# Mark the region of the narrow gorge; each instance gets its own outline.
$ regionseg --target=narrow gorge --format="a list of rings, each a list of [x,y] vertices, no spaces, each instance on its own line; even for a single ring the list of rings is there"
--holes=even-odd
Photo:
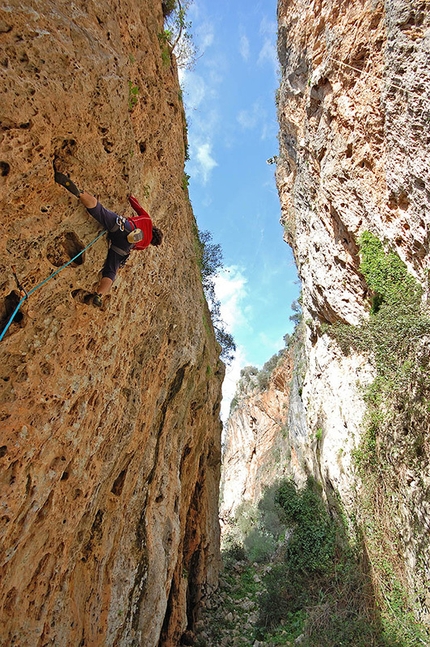
[[[276,96],[280,134],[276,174],[285,242],[292,247],[302,290],[287,345],[261,368],[244,367],[224,430],[219,416],[225,368],[202,284],[202,246],[189,198],[184,164],[188,156],[187,123],[175,56],[166,40],[165,17],[175,4],[169,0],[9,0],[0,7],[0,269],[0,431],[0,647],[269,647],[413,647],[430,644],[430,379],[429,244],[430,6],[427,0],[278,0],[278,49],[280,84]],[[107,239],[77,199],[54,181],[54,166],[118,214],[133,215],[126,197],[133,193],[164,233],[163,245],[132,254],[100,309],[89,303],[107,252]]]
[[[276,623],[259,615],[261,645],[276,644],[335,645],[429,645],[430,609],[430,569],[429,376],[430,322],[428,306],[429,238],[429,149],[430,14],[428,3],[416,1],[311,2],[280,0],[278,4],[278,52],[282,76],[277,98],[280,129],[276,176],[281,205],[285,240],[293,249],[301,282],[301,321],[268,382],[256,367],[244,368],[226,433],[221,511],[226,549],[234,556],[242,545],[257,562],[269,558],[272,549],[290,533],[300,537],[299,516],[287,516],[318,492],[340,534],[346,533],[356,552],[355,568],[363,577],[341,593],[351,564],[343,559],[345,536],[337,544],[332,557],[344,571],[328,574],[324,563],[302,566],[315,583],[324,576],[317,600],[308,582],[306,618],[297,600],[301,577],[288,589],[288,564],[278,577],[285,577],[284,589],[266,577],[273,617],[282,606]],[[281,533],[268,522],[270,492],[274,487],[278,513],[286,526]],[[359,584],[365,592],[361,610],[348,608],[346,597],[358,596]],[[328,540],[328,520],[321,521],[320,536]],[[295,558],[288,543],[284,552]],[[365,620],[358,629],[360,612]],[[288,489],[293,482],[298,495]],[[294,634],[293,619],[300,629]],[[302,553],[310,547],[303,542]]]

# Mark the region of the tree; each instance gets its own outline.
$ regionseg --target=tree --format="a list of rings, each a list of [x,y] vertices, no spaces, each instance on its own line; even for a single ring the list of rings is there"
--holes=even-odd
[[[187,13],[192,3],[192,0],[163,0],[163,13],[165,17],[165,29],[164,34],[169,45],[171,53],[175,54],[178,67],[183,68],[192,69],[195,63],[197,56],[197,50],[192,37],[191,30],[191,22],[186,20]]]
[[[223,268],[223,257],[221,245],[212,242],[212,234],[208,231],[199,231],[198,233],[201,255],[200,265],[203,289],[207,300],[215,332],[215,336],[222,349],[219,357],[228,364],[233,360],[236,349],[236,345],[232,335],[226,330],[225,323],[222,319],[220,310],[221,302],[216,298],[215,287],[215,279]]]

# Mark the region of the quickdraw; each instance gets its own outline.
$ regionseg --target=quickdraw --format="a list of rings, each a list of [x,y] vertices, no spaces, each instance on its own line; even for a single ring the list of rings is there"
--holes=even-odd
[[[116,221],[116,223],[121,231],[123,232],[125,229],[125,225],[127,221],[127,219],[122,216],[118,215]]]
[[[26,297],[29,295],[20,281],[17,275],[15,266],[13,264],[11,267],[14,278],[21,297]]]

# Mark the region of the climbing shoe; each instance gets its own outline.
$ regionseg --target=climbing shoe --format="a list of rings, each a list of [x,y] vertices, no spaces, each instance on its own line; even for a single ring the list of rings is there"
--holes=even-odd
[[[132,244],[136,243],[142,240],[143,238],[143,233],[140,229],[136,228],[131,232],[127,235],[127,241]]]
[[[64,187],[70,192],[78,198],[83,191],[79,190],[71,179],[62,173],[55,171],[54,178],[56,183],[60,184]]]
[[[101,294],[96,293],[93,298],[93,305],[100,308],[103,304],[103,298]]]

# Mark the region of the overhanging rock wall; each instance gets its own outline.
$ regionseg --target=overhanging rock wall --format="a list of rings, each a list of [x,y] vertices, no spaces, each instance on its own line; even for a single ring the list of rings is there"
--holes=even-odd
[[[163,61],[158,35],[163,31],[162,2],[103,0],[99,2],[11,2],[0,10],[0,79],[1,316],[4,323],[19,297],[11,266],[28,292],[92,240],[100,230],[75,198],[53,182],[53,161],[112,210],[131,216],[126,194],[134,193],[164,233],[164,245],[133,254],[122,271],[103,310],[82,303],[87,291],[93,290],[108,247],[104,237],[86,251],[81,263],[69,266],[29,297],[0,345],[1,499],[0,644],[25,646],[178,645],[182,632],[193,627],[194,615],[205,586],[216,584],[218,563],[218,530],[217,507],[220,455],[219,401],[223,367],[219,361],[196,260],[195,222],[183,183],[185,123],[175,63]]]

